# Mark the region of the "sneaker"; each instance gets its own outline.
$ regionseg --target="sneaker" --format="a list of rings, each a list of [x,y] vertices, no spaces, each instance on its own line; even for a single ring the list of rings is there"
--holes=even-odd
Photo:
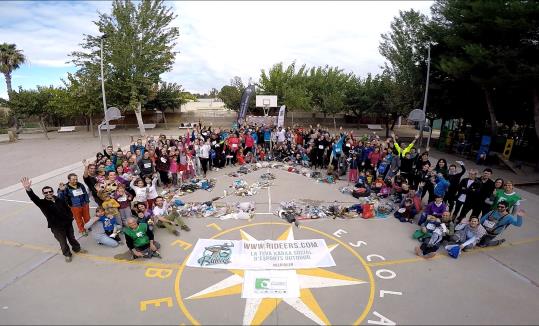
[[[72,260],[72,256],[65,256],[65,261],[66,263],[70,263]]]
[[[180,234],[181,233],[177,230],[175,230],[172,232],[175,236],[179,236]]]
[[[419,257],[423,256],[422,253],[422,252],[419,246],[416,246],[414,249],[415,252],[417,256],[421,256]]]
[[[162,258],[160,253],[157,251],[156,251],[152,253],[152,257],[161,258]]]
[[[191,230],[189,226],[185,225],[182,225],[181,228],[182,230],[189,231]]]

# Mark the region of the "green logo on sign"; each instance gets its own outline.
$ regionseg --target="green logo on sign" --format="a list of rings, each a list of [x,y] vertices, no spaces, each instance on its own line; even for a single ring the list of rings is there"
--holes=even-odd
[[[255,289],[268,289],[269,287],[270,280],[266,278],[256,278],[255,281]]]

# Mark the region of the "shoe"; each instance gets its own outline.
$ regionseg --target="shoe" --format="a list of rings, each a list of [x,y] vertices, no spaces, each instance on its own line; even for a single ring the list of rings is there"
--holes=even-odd
[[[152,257],[161,258],[162,258],[159,252],[157,251],[156,251],[152,253]]]
[[[498,245],[499,245],[503,244],[506,240],[507,239],[501,239],[497,241],[499,242]]]
[[[188,231],[192,230],[188,227],[190,226],[184,225],[182,225],[181,228],[183,230]]]
[[[415,252],[417,256],[422,256],[422,252],[419,246],[416,246],[414,249]]]
[[[82,232],[81,235],[85,237],[89,236],[88,235],[88,233],[86,230]]]
[[[65,256],[65,261],[66,263],[70,263],[72,260],[72,256]]]
[[[180,234],[181,233],[177,230],[175,230],[172,232],[175,236],[179,236]]]
[[[84,249],[80,249],[79,251],[75,251],[75,253],[80,254],[87,254],[88,252],[88,251]]]

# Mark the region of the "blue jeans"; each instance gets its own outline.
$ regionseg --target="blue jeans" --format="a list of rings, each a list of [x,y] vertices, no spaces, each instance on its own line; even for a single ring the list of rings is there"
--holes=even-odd
[[[101,244],[110,247],[116,247],[119,245],[117,241],[110,237],[106,234],[96,234],[98,235],[94,235],[94,237],[98,244]]]

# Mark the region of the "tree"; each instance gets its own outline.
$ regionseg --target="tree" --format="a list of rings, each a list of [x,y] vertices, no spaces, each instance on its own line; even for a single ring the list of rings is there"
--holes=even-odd
[[[235,111],[239,111],[240,107],[241,99],[243,91],[245,88],[242,81],[240,77],[236,76],[231,80],[230,85],[226,85],[222,87],[218,95],[218,96],[223,102],[226,108]]]
[[[426,58],[429,39],[426,28],[428,20],[426,16],[415,10],[400,11],[398,17],[395,17],[391,24],[391,30],[388,34],[381,34],[382,40],[379,46],[379,52],[386,58],[385,71],[390,77],[393,82],[391,89],[391,94],[392,112],[398,114],[406,114],[412,110],[421,106],[424,90],[424,77],[426,74]]]
[[[171,70],[176,54],[174,50],[179,34],[178,28],[169,26],[176,17],[170,8],[166,7],[163,0],[146,0],[135,3],[129,0],[113,0],[111,15],[99,13],[99,19],[95,22],[101,33],[105,34],[103,59],[106,64],[107,96],[109,102],[116,106],[133,110],[136,114],[141,135],[145,133],[141,113],[142,105],[146,103],[151,87],[160,82],[160,77],[163,73]],[[80,69],[99,65],[101,36],[85,35],[82,48],[90,52],[72,52],[73,61]]]
[[[12,91],[12,72],[17,69],[26,62],[26,58],[21,50],[16,48],[15,44],[2,43],[4,44],[0,44],[0,70],[4,75],[6,83],[8,95],[8,99],[10,99]],[[18,121],[16,115],[12,115],[13,117],[13,125],[16,131],[18,130]]]
[[[101,115],[103,112],[103,107],[101,99],[101,87],[97,72],[93,72],[85,69],[81,69],[73,74],[69,73],[67,79],[63,82],[69,96],[68,99],[68,103],[73,111],[73,115],[83,115],[84,117],[88,117],[88,127],[91,131],[94,137],[96,136],[94,126],[94,117]]]
[[[522,62],[519,50],[524,48],[522,43],[523,39],[537,34],[537,17],[538,13],[537,4],[527,1],[484,1],[445,0],[437,1],[433,8],[433,30],[445,51],[441,53],[440,70],[455,78],[463,80],[468,79],[481,90],[490,120],[491,134],[496,136],[497,121],[495,103],[496,93],[519,79],[519,74],[516,69]]]
[[[13,71],[17,69],[26,62],[26,58],[21,50],[16,48],[15,44],[2,43],[4,44],[0,44],[0,70],[4,75],[7,87],[8,97],[9,98],[10,94],[13,90],[12,91],[11,75]]]
[[[42,129],[46,138],[48,139],[46,124],[48,120],[68,115],[66,98],[67,96],[67,91],[62,88],[56,88],[52,86],[46,87],[38,86],[36,90],[24,90],[20,87],[18,91],[12,91],[10,100],[7,103],[8,107],[14,111],[19,117],[38,117]]]
[[[301,110],[306,111],[311,109],[311,100],[306,87],[307,72],[306,65],[302,65],[296,72],[296,63],[294,62],[285,69],[282,63],[278,63],[272,66],[268,71],[268,73],[262,68],[261,73],[258,84],[257,85],[262,93],[266,95],[277,95],[278,101],[278,105],[286,105],[288,111]]]
[[[183,91],[182,86],[175,83],[170,83],[162,82],[162,83],[153,87],[148,97],[148,101],[146,104],[146,108],[155,110],[159,110],[162,112],[165,125],[165,128],[168,129],[165,110],[169,109],[173,111],[176,108],[181,108],[181,105],[186,103],[189,101],[184,96],[185,92]]]

